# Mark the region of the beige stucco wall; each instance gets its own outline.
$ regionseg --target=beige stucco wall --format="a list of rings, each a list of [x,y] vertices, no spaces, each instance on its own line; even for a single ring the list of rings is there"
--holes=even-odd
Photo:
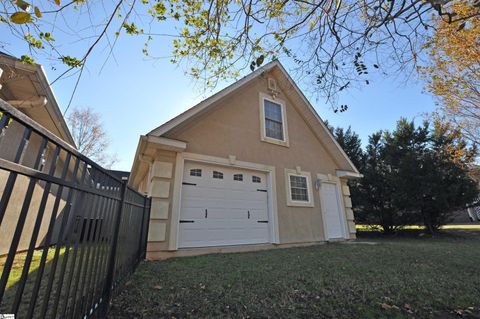
[[[232,155],[239,161],[251,162],[275,167],[276,183],[276,189],[280,244],[324,241],[325,237],[318,190],[314,186],[317,174],[330,174],[334,176],[339,166],[328,152],[322,143],[304,121],[301,113],[306,111],[305,106],[294,105],[289,97],[290,92],[281,92],[277,97],[285,102],[287,118],[289,142],[289,147],[281,146],[261,141],[260,126],[260,107],[259,92],[268,94],[267,83],[267,76],[258,77],[245,86],[226,97],[210,108],[208,113],[196,118],[164,135],[169,138],[186,142],[187,146],[185,152],[207,155],[223,158],[227,158]],[[314,207],[295,207],[287,206],[285,170],[298,168],[311,173]],[[346,219],[349,225],[350,238],[354,238],[354,227],[348,188],[342,187],[342,197],[345,205]],[[149,247],[157,251],[168,247],[169,224],[167,222],[166,233],[166,241],[159,243],[150,243]],[[165,159],[161,153],[157,152],[156,161]],[[169,219],[172,213],[170,204]],[[174,178],[168,182],[173,184]],[[341,185],[346,186],[345,180]],[[173,155],[170,161],[174,162]]]
[[[0,256],[8,253],[15,230],[17,226],[20,213],[30,181],[30,179],[21,175],[17,175],[13,190],[0,228]],[[37,182],[34,189],[17,251],[27,250],[30,243],[33,230],[38,215],[38,211],[45,188],[45,182]],[[0,158],[13,161],[21,139],[23,135],[23,127],[14,121],[6,130],[4,136],[0,138]],[[57,185],[52,185],[48,194],[47,200],[41,224],[35,246],[39,247],[43,245],[45,237],[47,233],[50,219],[52,215],[54,203],[58,189]],[[41,143],[41,139],[38,135],[32,134],[20,162],[22,165],[33,168],[36,157]],[[56,221],[54,225],[51,244],[56,243],[61,219],[65,206],[65,200],[66,192],[65,188],[61,195]],[[54,150],[54,146],[49,144],[45,153],[45,163],[44,172],[48,172],[51,164]],[[3,195],[5,186],[10,173],[0,169],[0,197]],[[60,176],[64,166],[64,161],[65,154],[61,152],[55,171],[55,176]]]

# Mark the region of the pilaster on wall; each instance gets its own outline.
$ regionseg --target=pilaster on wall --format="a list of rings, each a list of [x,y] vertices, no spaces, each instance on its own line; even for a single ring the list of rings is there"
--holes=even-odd
[[[352,207],[352,202],[350,196],[350,192],[349,187],[346,180],[342,179],[341,180],[341,186],[345,209],[346,218],[349,232],[349,238],[351,239],[355,239],[356,237],[356,229]]]
[[[149,188],[148,192],[151,199],[150,223],[149,227],[147,251],[147,255],[157,251],[164,250],[168,245],[167,241],[169,229],[169,220],[171,211],[174,171],[175,152],[169,152],[165,151],[155,157],[155,160],[151,166],[148,176],[149,180]]]

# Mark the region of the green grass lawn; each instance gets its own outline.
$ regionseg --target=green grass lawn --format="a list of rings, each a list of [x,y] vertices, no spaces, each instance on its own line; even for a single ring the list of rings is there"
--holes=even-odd
[[[111,304],[110,318],[209,318],[216,317],[247,318],[381,318],[480,318],[480,230],[449,230],[446,234],[432,238],[371,238],[361,239],[356,242],[374,242],[374,245],[357,243],[353,244],[338,243],[298,248],[281,249],[249,253],[219,254],[171,259],[164,261],[142,263]]]
[[[10,313],[14,302],[19,285],[25,260],[28,252],[18,252],[15,257],[8,279],[4,296],[0,303],[0,313]],[[42,249],[38,249],[34,251],[27,279],[22,295],[22,298],[17,318],[26,318],[28,309],[38,273],[42,254]],[[38,297],[33,318],[40,317],[40,310],[45,298],[45,293],[51,274],[53,261],[56,247],[52,246],[48,251],[42,279],[38,293]],[[53,300],[56,294],[61,273],[61,268],[63,265],[66,249],[65,247],[60,247],[57,267],[55,272],[53,285],[49,299],[49,306],[46,317],[53,318],[52,309]],[[67,297],[66,288],[66,283],[69,277],[72,264],[73,247],[69,251],[70,256],[67,262],[62,288],[62,292],[59,296],[59,300],[60,308],[65,302]],[[3,270],[7,255],[0,256],[0,270]],[[73,304],[72,291],[72,285],[68,301],[69,310]],[[76,270],[78,272],[79,256],[76,263]],[[82,264],[86,265],[86,258]]]

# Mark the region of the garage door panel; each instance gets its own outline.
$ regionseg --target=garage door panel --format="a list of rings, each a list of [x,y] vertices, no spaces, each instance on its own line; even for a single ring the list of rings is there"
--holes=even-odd
[[[179,223],[179,247],[197,247],[263,243],[269,242],[268,203],[268,192],[259,190],[266,190],[266,174],[261,172],[234,169],[197,163],[186,162],[185,167],[182,191],[181,212],[180,220],[189,221],[188,223]],[[223,179],[213,178],[213,171],[222,172]],[[197,169],[195,173],[203,176],[190,176],[190,169]],[[251,176],[255,176],[255,181],[261,180],[261,183],[254,183]],[[234,179],[235,174],[237,179],[244,179],[240,181]]]
[[[265,192],[254,190],[234,190],[222,187],[215,188],[215,187],[196,186],[188,185],[184,185],[182,192],[182,197],[187,198],[191,197],[200,198],[220,199],[227,198],[238,199],[245,200],[243,199],[263,201],[266,196]]]
[[[214,202],[208,200],[202,199],[194,200],[196,199],[189,199],[184,202],[185,205],[181,208],[186,210],[195,209],[202,211],[215,209],[217,210],[221,210],[238,209],[246,211],[257,211],[266,210],[265,204],[261,202],[248,202],[240,200],[218,200]]]
[[[268,220],[268,211],[265,209],[253,209],[255,210],[250,210],[250,218],[256,220]]]
[[[223,246],[227,241],[229,245],[234,239],[239,241],[244,240],[260,239],[268,241],[268,227],[262,225],[251,228],[250,236],[245,239],[245,227],[250,226],[246,223],[238,222],[231,225],[226,229],[223,224],[214,222],[209,223],[207,227],[196,222],[197,223],[189,223],[181,224],[181,228],[184,232],[183,241],[185,242],[197,240],[201,238],[200,242],[207,241],[223,241]]]
[[[229,203],[243,203],[243,207],[261,207],[266,203],[267,196],[264,195],[260,197],[251,199],[247,195],[243,198],[234,198],[227,196],[216,198],[201,196],[190,196],[182,194],[183,201],[187,207],[207,207],[211,206],[218,207],[223,207]]]

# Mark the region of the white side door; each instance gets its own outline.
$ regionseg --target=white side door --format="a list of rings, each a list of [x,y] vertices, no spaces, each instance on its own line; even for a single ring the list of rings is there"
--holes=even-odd
[[[336,183],[326,182],[321,183],[320,193],[325,229],[326,240],[335,239],[345,239],[345,219],[343,216],[342,202],[338,192],[338,188]]]

